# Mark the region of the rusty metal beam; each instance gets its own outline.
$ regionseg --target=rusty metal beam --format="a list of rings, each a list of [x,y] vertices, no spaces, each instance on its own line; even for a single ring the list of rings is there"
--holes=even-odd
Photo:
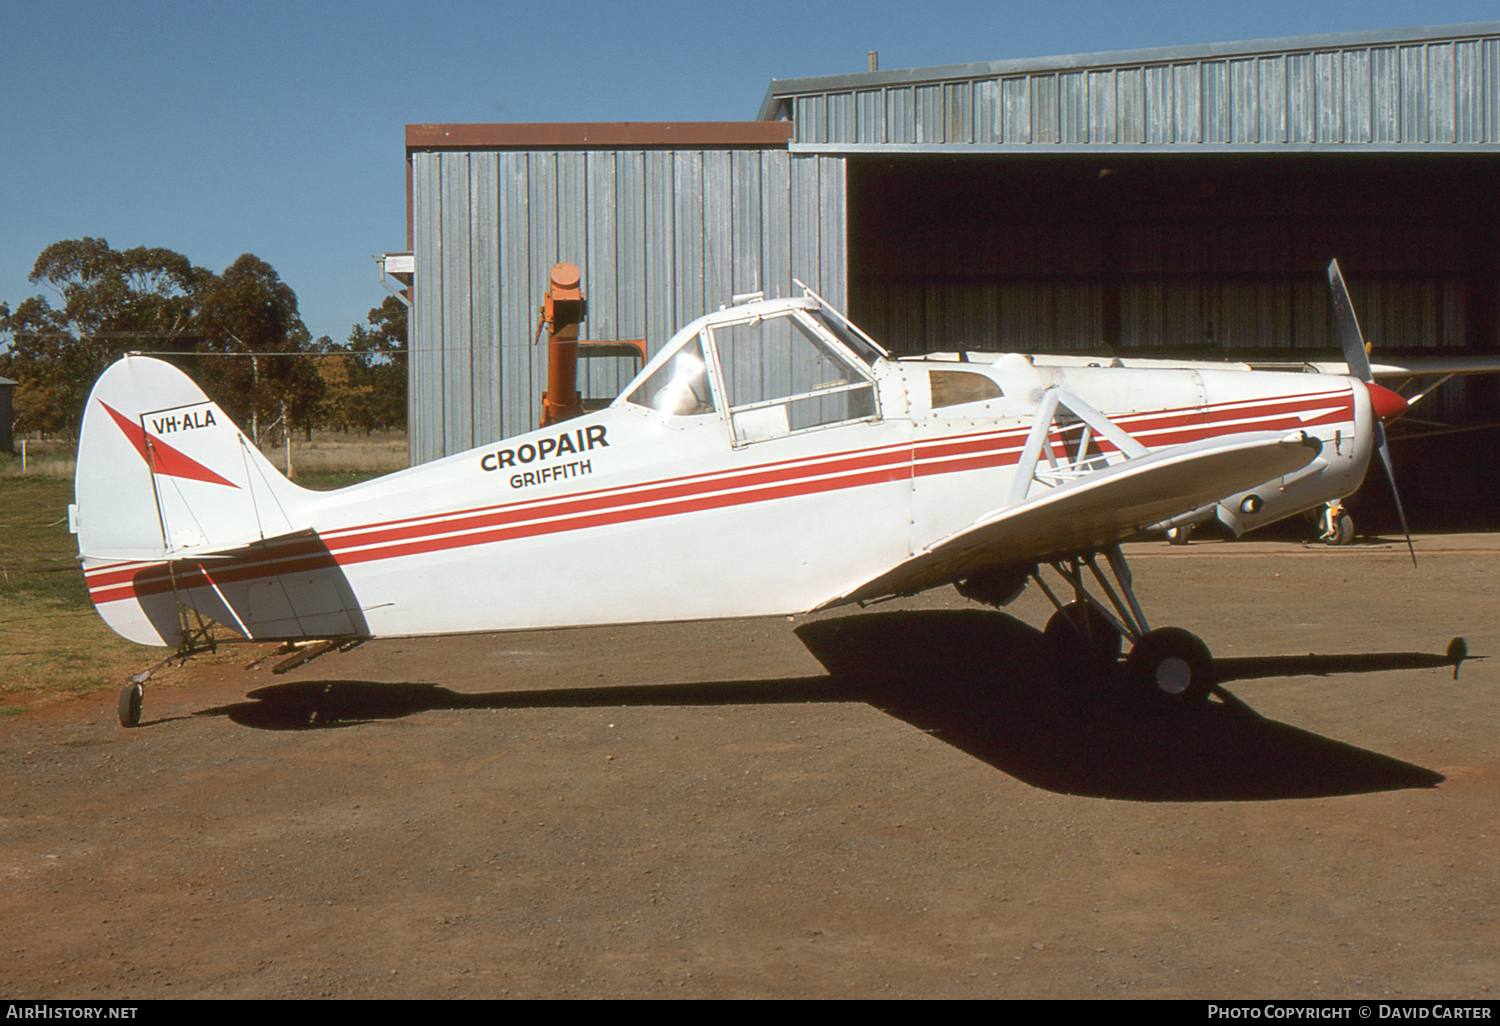
[[[603,149],[686,149],[785,148],[792,136],[793,126],[790,122],[652,122],[570,123],[407,124],[406,128],[406,150],[502,150]]]

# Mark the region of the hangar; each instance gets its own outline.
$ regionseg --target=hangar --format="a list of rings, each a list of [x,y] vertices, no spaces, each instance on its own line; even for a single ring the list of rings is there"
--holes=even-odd
[[[1199,355],[1333,347],[1323,266],[1336,255],[1345,268],[1369,339],[1383,349],[1495,351],[1500,340],[1500,215],[1492,195],[1500,160],[1500,22],[997,62],[772,81],[754,122],[406,126],[412,291],[411,446],[418,463],[534,427],[540,409],[546,355],[532,344],[549,266],[563,259],[580,265],[589,306],[584,339],[645,339],[650,352],[683,323],[741,293],[792,294],[794,278],[807,282],[897,353],[959,348],[1038,350],[1162,349]],[[1413,505],[1495,503],[1493,435],[1472,433],[1464,457],[1483,472],[1452,475],[1429,459],[1403,469]],[[1494,382],[1476,379],[1444,388],[1432,410],[1471,424],[1497,419]],[[631,368],[603,362],[588,369],[586,394],[613,395]]]

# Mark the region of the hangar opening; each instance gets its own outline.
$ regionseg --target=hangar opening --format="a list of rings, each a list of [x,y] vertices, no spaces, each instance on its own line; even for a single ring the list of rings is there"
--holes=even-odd
[[[1494,347],[1496,339],[1496,211],[1490,199],[1498,163],[1492,158],[1427,156],[1383,159],[1309,155],[1157,158],[852,157],[848,164],[850,314],[900,353],[963,345],[1016,351],[1144,347],[1207,356],[1261,349],[1333,349],[1325,266],[1337,256],[1351,282],[1367,338],[1380,348]]]

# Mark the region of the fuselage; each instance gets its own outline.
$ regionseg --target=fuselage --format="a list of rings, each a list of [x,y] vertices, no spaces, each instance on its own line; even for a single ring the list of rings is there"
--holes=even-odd
[[[1323,442],[1319,457],[1299,473],[1173,513],[1173,523],[1218,516],[1238,532],[1348,494],[1358,487],[1370,456],[1373,420],[1365,386],[1345,377],[1205,368],[1141,369],[993,354],[894,360],[813,298],[746,304],[702,318],[675,335],[617,400],[604,410],[338,491],[315,493],[272,481],[277,517],[267,517],[252,473],[241,488],[149,472],[160,513],[154,558],[143,551],[124,560],[90,548],[86,493],[80,484],[80,542],[93,601],[118,631],[145,643],[180,643],[183,604],[253,638],[391,636],[792,613],[819,607],[1011,502],[1018,460],[1049,388],[1077,395],[1150,450],[1250,431],[1303,432]],[[1078,424],[1059,422],[1050,430],[1046,464],[1059,481],[1124,459],[1117,447]],[[199,429],[207,455],[209,430],[237,431],[207,399],[217,424]],[[239,526],[225,535],[208,528],[220,511]],[[169,519],[200,525],[179,544]],[[255,516],[228,509],[250,497]]]

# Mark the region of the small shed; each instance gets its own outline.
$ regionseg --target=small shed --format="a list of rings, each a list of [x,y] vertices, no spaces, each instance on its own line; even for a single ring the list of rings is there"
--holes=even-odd
[[[419,463],[536,426],[545,381],[546,349],[536,347],[537,313],[553,263],[566,260],[580,266],[589,310],[581,337],[594,340],[646,339],[651,353],[679,327],[742,292],[790,295],[795,277],[843,301],[843,162],[814,155],[795,157],[787,149],[793,126],[774,122],[406,126],[412,249],[414,255],[412,335],[409,382],[412,460]],[[594,369],[585,394],[614,394],[624,382],[608,367]]]

